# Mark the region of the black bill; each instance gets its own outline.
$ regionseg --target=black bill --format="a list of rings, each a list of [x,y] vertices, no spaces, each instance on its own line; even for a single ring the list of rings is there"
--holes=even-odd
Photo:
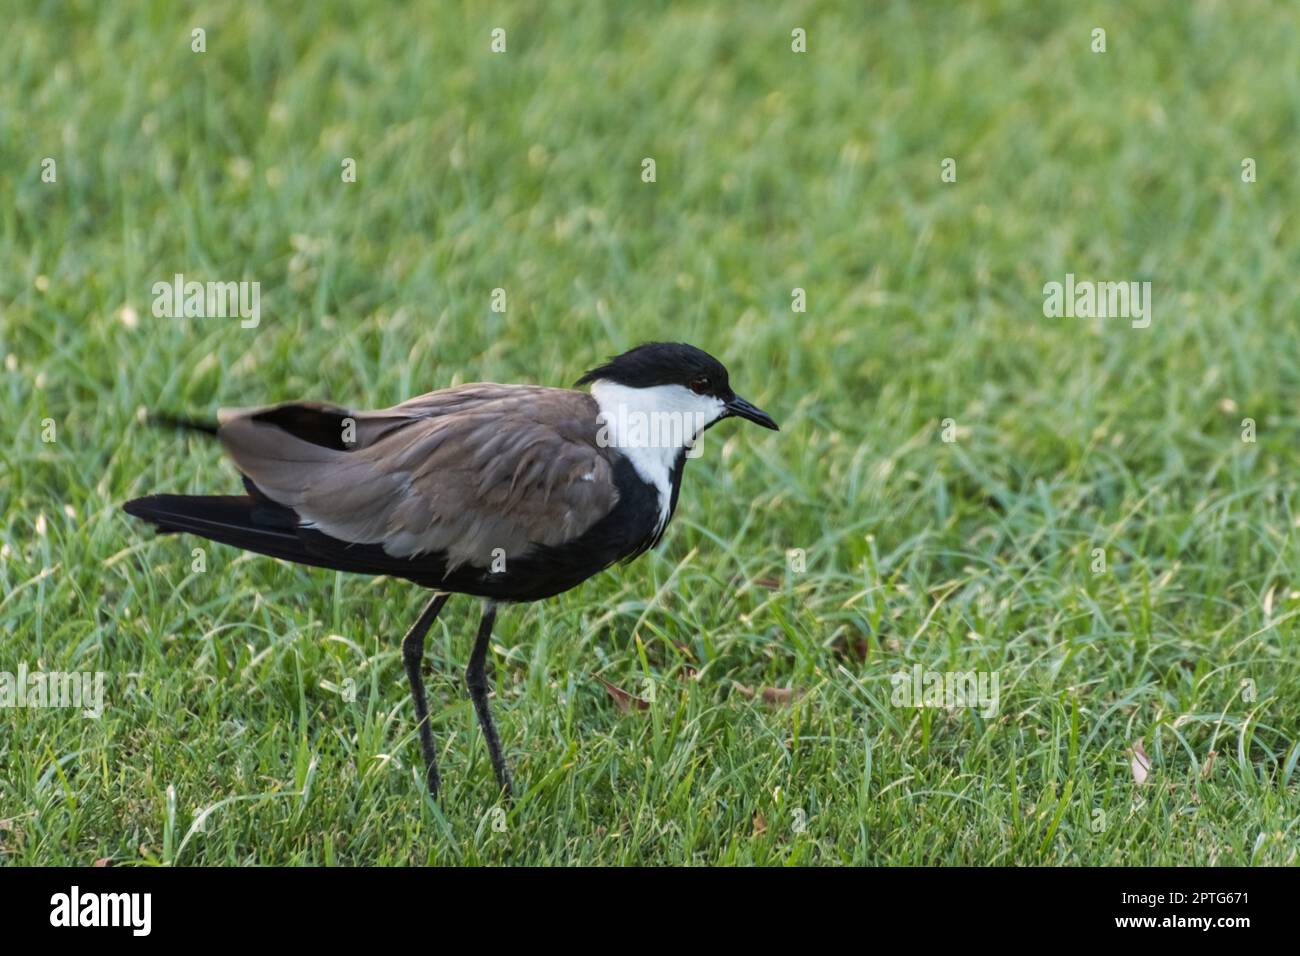
[[[735,396],[725,404],[728,416],[740,417],[766,428],[779,431],[779,427],[770,415],[748,401],[739,396]]]

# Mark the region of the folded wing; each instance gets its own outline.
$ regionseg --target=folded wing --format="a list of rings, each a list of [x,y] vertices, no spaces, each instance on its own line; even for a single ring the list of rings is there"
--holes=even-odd
[[[339,406],[299,403],[221,413],[218,437],[257,493],[294,511],[303,525],[350,544],[379,546],[394,559],[439,554],[450,571],[463,564],[488,568],[496,557],[519,558],[536,545],[556,546],[575,539],[612,510],[617,501],[611,458],[596,442],[598,407],[586,393],[541,387],[475,384],[437,391],[382,411],[352,412]]]

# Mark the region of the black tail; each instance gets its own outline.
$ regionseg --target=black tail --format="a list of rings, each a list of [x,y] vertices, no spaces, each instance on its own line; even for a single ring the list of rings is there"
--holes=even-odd
[[[215,436],[218,430],[218,426],[215,422],[192,419],[163,412],[156,412],[149,415],[149,423],[158,427],[195,431]]]
[[[250,496],[209,496],[154,495],[127,501],[122,507],[127,513],[152,523],[160,533],[185,532],[259,553],[301,563],[312,563],[296,528],[296,516],[293,511]]]
[[[354,545],[332,538],[313,529],[300,527],[297,513],[258,494],[243,496],[191,496],[163,494],[133,499],[122,506],[128,514],[149,522],[161,533],[188,533],[253,552],[296,563],[334,570],[401,577],[428,586],[436,586],[445,573],[445,568],[438,558],[419,561],[389,556],[378,545]]]

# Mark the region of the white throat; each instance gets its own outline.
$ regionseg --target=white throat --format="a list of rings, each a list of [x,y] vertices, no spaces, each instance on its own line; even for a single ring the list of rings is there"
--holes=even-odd
[[[605,447],[615,447],[629,460],[642,480],[654,486],[659,498],[659,515],[656,532],[661,531],[669,518],[672,494],[671,472],[680,453],[685,450],[688,457],[698,457],[701,447],[697,439],[704,429],[725,412],[725,402],[713,396],[699,395],[680,385],[663,385],[637,389],[601,379],[592,384],[591,393],[600,408],[598,443]]]

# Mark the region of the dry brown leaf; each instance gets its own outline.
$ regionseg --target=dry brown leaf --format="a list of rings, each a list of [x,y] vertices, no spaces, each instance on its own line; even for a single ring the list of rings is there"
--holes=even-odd
[[[755,811],[752,818],[753,836],[759,837],[766,833],[767,826],[765,818],[761,812]]]
[[[870,648],[869,642],[866,636],[860,633],[853,634],[842,634],[832,642],[832,648],[838,653],[856,662],[861,663],[867,660]]]
[[[105,868],[110,867],[114,864],[111,858],[99,858],[91,865],[95,868]]]
[[[687,645],[679,642],[674,642],[674,646],[682,655],[686,659],[678,665],[678,674],[688,680],[694,680],[698,678],[698,670],[692,661],[693,653]]]
[[[751,688],[736,681],[734,685],[738,693],[747,698],[752,699],[756,698],[761,699],[764,703],[775,704],[786,704],[804,695],[802,687],[798,689],[769,687]]]
[[[620,712],[627,713],[633,708],[640,710],[645,710],[649,708],[650,702],[635,696],[620,688],[601,677],[597,676],[597,680],[604,686],[609,695],[614,701]]]
[[[1131,747],[1131,771],[1136,784],[1143,785],[1148,781],[1152,768],[1151,760],[1144,750],[1142,738],[1138,738]]]
[[[1211,776],[1216,758],[1218,757],[1217,751],[1212,750],[1207,753],[1206,759],[1201,766],[1200,775],[1201,779],[1207,779]]]

